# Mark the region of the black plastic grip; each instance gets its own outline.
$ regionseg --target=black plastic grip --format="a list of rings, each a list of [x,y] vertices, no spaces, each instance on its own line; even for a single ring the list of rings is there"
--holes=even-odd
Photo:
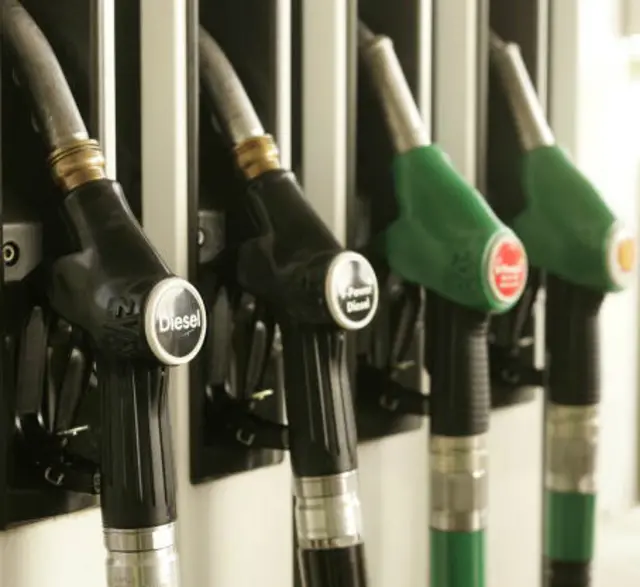
[[[304,549],[299,549],[298,558],[301,577],[303,587],[366,587],[367,581],[364,553],[364,546],[361,544],[343,548],[310,550]]]
[[[299,477],[334,475],[355,469],[357,465],[357,437],[353,404],[347,368],[346,339],[345,334],[333,328],[306,327],[281,324],[283,338],[286,403],[289,426],[289,440],[293,474]]]
[[[114,529],[131,529],[158,526],[173,522],[176,518],[176,502],[175,483],[167,391],[167,377],[166,368],[149,363],[109,360],[100,356],[97,360],[97,377],[100,395],[102,424],[101,435],[101,503],[103,527]]]
[[[121,187],[117,182],[105,179],[87,183],[71,191],[64,200],[64,215],[74,252],[59,258],[53,263],[48,295],[54,309],[70,323],[79,326],[89,334],[94,344],[101,352],[124,358],[152,358],[144,334],[144,317],[143,308],[147,295],[155,284],[172,275],[145,235],[130,209]]]
[[[326,307],[325,281],[327,269],[337,253],[343,250],[331,232],[306,200],[294,174],[284,170],[276,170],[265,173],[250,182],[244,203],[246,212],[250,217],[257,235],[247,240],[239,247],[237,273],[239,284],[253,295],[268,302],[280,314],[302,323],[326,324],[333,322]]]
[[[544,587],[590,587],[592,583],[592,567],[590,563],[586,562],[568,562],[553,560],[545,558],[543,572],[543,583]]]
[[[546,337],[549,365],[548,400],[557,404],[579,406],[596,404],[599,400],[600,391],[598,317],[604,294],[584,287],[572,284],[551,275],[547,278],[546,322]]]
[[[490,408],[490,387],[488,349],[488,315],[462,306],[429,292],[427,303],[426,350],[426,364],[430,377],[430,390],[431,435],[467,436],[485,433],[488,429]]]

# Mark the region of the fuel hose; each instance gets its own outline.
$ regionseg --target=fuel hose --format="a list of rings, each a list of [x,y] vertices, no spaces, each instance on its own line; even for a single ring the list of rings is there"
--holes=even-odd
[[[295,515],[299,566],[304,587],[363,587],[367,585],[360,504],[357,482],[357,438],[347,363],[345,331],[363,329],[373,319],[378,303],[378,286],[375,274],[369,262],[358,253],[344,250],[307,202],[293,173],[281,167],[275,141],[265,131],[242,85],[226,55],[207,31],[201,28],[199,37],[201,83],[212,104],[214,116],[227,143],[232,146],[237,166],[247,184],[241,205],[253,220],[255,236],[244,241],[237,252],[236,278],[241,287],[266,304],[277,320],[282,333],[286,404],[294,485]]]
[[[179,578],[174,533],[177,512],[167,392],[168,367],[188,363],[201,349],[206,331],[206,312],[200,295],[190,283],[173,275],[144,234],[129,207],[120,185],[105,175],[103,154],[97,141],[91,139],[52,48],[28,12],[15,0],[3,1],[2,32],[20,83],[32,99],[39,132],[50,153],[48,162],[60,194],[60,211],[65,221],[72,252],[55,260],[50,268],[47,296],[53,309],[68,322],[86,331],[94,347],[101,412],[101,447],[100,470],[101,510],[107,556],[107,578],[109,586],[142,585],[150,587],[177,587]]]
[[[547,272],[546,346],[549,358],[549,371],[545,419],[545,456],[544,581],[550,587],[588,587],[591,583],[591,563],[594,553],[596,505],[596,458],[598,443],[600,393],[598,315],[605,294],[623,290],[633,278],[635,261],[635,239],[611,211],[595,188],[558,146],[538,99],[518,46],[504,41],[492,33],[490,43],[491,64],[506,100],[517,132],[522,153],[519,172],[526,202],[510,224],[526,246],[531,265]]]
[[[456,171],[446,153],[432,142],[415,103],[390,39],[373,33],[361,22],[359,28],[359,55],[376,95],[394,148],[393,173],[398,216],[377,238],[377,245],[392,271],[404,279],[428,289],[426,365],[430,375],[430,529],[430,583],[432,587],[481,587],[485,581],[485,538],[487,511],[487,438],[490,410],[487,334],[488,314],[505,312],[515,304],[523,292],[527,277],[527,258],[520,240],[498,219],[481,194]]]

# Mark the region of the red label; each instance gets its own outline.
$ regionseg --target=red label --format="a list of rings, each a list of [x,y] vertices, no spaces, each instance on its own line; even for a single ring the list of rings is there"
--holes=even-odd
[[[502,301],[509,301],[521,295],[526,284],[528,269],[527,257],[523,246],[519,240],[511,237],[500,239],[493,249],[489,266],[491,287]]]

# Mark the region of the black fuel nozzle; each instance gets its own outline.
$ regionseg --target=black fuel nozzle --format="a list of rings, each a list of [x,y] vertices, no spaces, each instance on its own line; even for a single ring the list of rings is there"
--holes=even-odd
[[[15,0],[4,1],[2,25],[4,37],[12,53],[17,74],[33,100],[37,122],[51,154],[49,160],[55,180],[63,193],[60,209],[68,230],[72,252],[53,261],[47,293],[52,308],[70,324],[87,333],[94,353],[101,410],[100,492],[105,541],[109,555],[107,574],[110,586],[137,581],[153,583],[161,576],[164,585],[178,584],[173,524],[177,517],[167,392],[167,367],[188,363],[202,347],[206,330],[205,308],[199,293],[191,284],[173,275],[142,231],[130,209],[119,183],[106,177],[102,152],[97,142],[90,139],[64,75],[47,40],[25,9]]]
[[[215,116],[227,142],[232,145],[238,168],[246,183],[245,193],[230,207],[242,209],[251,226],[252,236],[240,243],[236,251],[235,274],[238,284],[270,309],[282,332],[286,404],[289,432],[289,446],[294,477],[295,512],[300,568],[304,585],[311,587],[365,586],[366,582],[360,508],[357,486],[357,438],[347,364],[346,331],[364,329],[371,321],[378,306],[378,284],[372,267],[362,255],[344,249],[308,203],[294,174],[281,167],[275,141],[265,133],[249,99],[227,58],[212,37],[201,28],[199,41],[202,84],[212,103]]]

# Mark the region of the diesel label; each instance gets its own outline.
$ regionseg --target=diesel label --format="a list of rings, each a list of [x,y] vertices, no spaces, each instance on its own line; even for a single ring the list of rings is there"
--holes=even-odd
[[[199,310],[194,313],[181,316],[170,317],[164,316],[158,318],[158,329],[160,333],[181,331],[193,329],[201,327],[201,314]]]

